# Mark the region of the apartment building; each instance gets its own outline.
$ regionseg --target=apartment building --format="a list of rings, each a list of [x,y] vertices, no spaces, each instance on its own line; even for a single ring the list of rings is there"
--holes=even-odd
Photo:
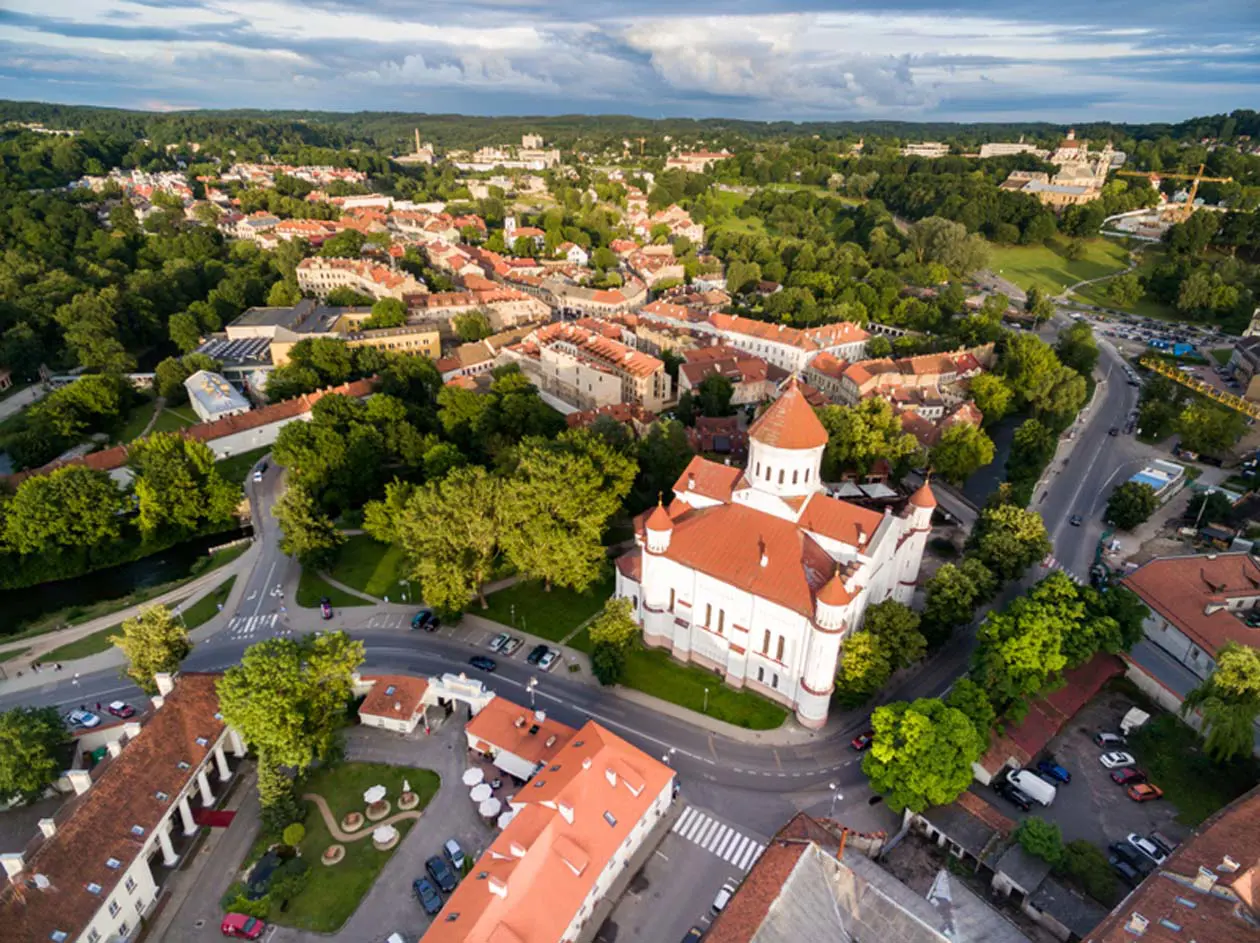
[[[408,294],[421,294],[427,292],[427,287],[408,274],[397,272],[387,267],[361,260],[316,257],[301,260],[295,272],[300,291],[323,299],[334,289],[344,287],[377,299],[390,298],[401,300]]]
[[[705,173],[713,164],[730,158],[734,155],[724,149],[722,151],[716,152],[704,150],[699,151],[678,153],[666,159],[666,169],[680,169],[693,173]]]

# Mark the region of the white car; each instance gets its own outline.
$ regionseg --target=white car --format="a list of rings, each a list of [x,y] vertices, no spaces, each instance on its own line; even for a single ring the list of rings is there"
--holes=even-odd
[[[515,653],[523,645],[523,638],[516,636],[510,636],[501,649],[501,655],[509,656]]]
[[[1132,755],[1124,752],[1110,752],[1101,755],[1100,760],[1101,764],[1108,769],[1112,769],[1134,765],[1135,761]]]
[[[717,915],[723,911],[736,891],[736,886],[734,882],[728,881],[721,887],[712,904],[712,912]]]
[[[490,651],[499,652],[509,640],[510,637],[508,633],[499,633],[491,639],[488,645]]]
[[[550,671],[559,658],[559,653],[553,650],[549,650],[539,659],[538,668],[542,671]]]
[[[66,715],[65,719],[68,725],[73,728],[94,728],[102,722],[99,716],[87,710],[73,710]]]
[[[1167,859],[1167,854],[1158,847],[1150,840],[1135,833],[1130,833],[1127,837],[1128,842],[1135,848],[1148,858],[1153,861],[1158,865],[1163,863]]]

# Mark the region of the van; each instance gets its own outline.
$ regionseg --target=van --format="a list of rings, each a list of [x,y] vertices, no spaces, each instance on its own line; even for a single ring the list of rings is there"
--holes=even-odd
[[[1047,782],[1030,770],[1020,769],[1011,771],[1007,777],[1009,782],[1035,801],[1044,806],[1051,805],[1057,794],[1056,787]]]

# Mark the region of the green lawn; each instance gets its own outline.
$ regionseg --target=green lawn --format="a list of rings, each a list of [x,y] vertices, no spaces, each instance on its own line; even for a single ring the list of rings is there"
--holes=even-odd
[[[31,650],[28,648],[22,648],[0,653],[0,663],[1,663],[13,660],[23,656]]]
[[[101,653],[111,648],[110,638],[121,635],[121,624],[115,624],[55,649],[40,657],[41,662],[67,662]]]
[[[150,433],[161,432],[174,432],[197,423],[195,416],[185,415],[167,407],[159,415]]]
[[[139,437],[153,416],[155,404],[153,399],[147,398],[132,408],[125,422],[114,438],[115,443],[130,443]]]
[[[334,608],[372,605],[369,601],[346,592],[331,585],[313,569],[304,568],[301,573],[296,599],[297,605],[307,608],[314,608],[319,606],[321,598],[327,597]]]
[[[1178,821],[1188,826],[1197,826],[1217,810],[1254,786],[1260,778],[1260,763],[1250,757],[1218,765],[1203,752],[1201,739],[1195,731],[1172,714],[1161,714],[1139,729],[1131,738],[1132,750],[1138,762],[1179,811]]]
[[[1217,348],[1210,351],[1212,357],[1218,365],[1225,366],[1231,358],[1233,352],[1231,348]]]
[[[198,627],[208,621],[220,611],[219,606],[225,603],[233,587],[236,577],[232,576],[222,583],[216,589],[188,607],[182,610],[183,620],[187,629],[191,630]]]
[[[377,598],[389,597],[394,601],[400,601],[404,587],[399,583],[407,574],[407,565],[401,548],[396,545],[381,544],[366,534],[350,536],[339,550],[337,562],[329,571],[329,575],[338,581]],[[413,584],[413,588],[418,590],[418,584]]]
[[[243,484],[250,471],[256,462],[271,450],[269,445],[245,452],[219,460],[214,465],[225,480]]]
[[[1068,240],[1056,239],[1046,245],[1024,246],[991,246],[990,270],[1027,290],[1035,286],[1048,293],[1057,295],[1066,287],[1079,281],[1123,271],[1127,264],[1127,250],[1117,242],[1101,238],[1086,240],[1086,252],[1082,260],[1069,261],[1064,255]]]
[[[274,904],[268,919],[276,923],[308,931],[331,933],[339,929],[354,912],[386,863],[398,848],[377,852],[370,837],[345,843],[346,855],[339,864],[326,867],[320,863],[321,854],[333,841],[320,812],[310,803],[306,803],[305,836],[300,846],[303,857],[311,863],[310,878],[304,891],[291,901],[284,912]],[[440,776],[429,770],[379,764],[345,763],[328,769],[317,770],[301,787],[301,793],[316,793],[324,798],[338,822],[347,813],[366,809],[361,795],[372,785],[384,785],[396,812],[404,778],[421,799],[417,810],[424,810],[440,786]],[[415,820],[407,820],[395,824],[404,838]],[[434,833],[435,851],[438,836]]]
[[[1133,305],[1119,306],[1109,294],[1109,281],[1103,281],[1086,286],[1073,293],[1073,297],[1089,303],[1142,316],[1165,320],[1180,320],[1180,314],[1176,310],[1147,294],[1142,295]],[[1140,249],[1139,262],[1134,272],[1141,277],[1148,277],[1158,265],[1164,261],[1164,253],[1161,248],[1149,245]]]
[[[600,610],[614,588],[614,581],[611,574],[584,593],[578,593],[557,587],[547,593],[540,582],[521,581],[488,597],[489,609],[483,610],[474,605],[469,611],[473,614],[499,622],[552,641],[559,641]]]

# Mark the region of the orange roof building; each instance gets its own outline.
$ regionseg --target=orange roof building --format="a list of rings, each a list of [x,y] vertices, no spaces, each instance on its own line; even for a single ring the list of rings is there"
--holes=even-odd
[[[423,943],[572,943],[579,938],[597,905],[672,804],[674,771],[590,720],[548,759],[547,764],[510,802],[513,817],[459,885],[422,938]]]
[[[794,377],[749,429],[748,463],[743,469],[695,456],[674,486],[674,500],[668,504],[669,528],[662,528],[664,509],[636,520],[636,548],[617,563],[617,595],[630,599],[647,644],[669,649],[674,656],[716,672],[731,685],[755,691],[794,710],[800,723],[815,728],[825,724],[838,659],[846,636],[859,628],[867,605],[890,598],[911,601],[936,502],[927,484],[897,513],[882,513],[829,496],[819,474],[829,436]]]
[[[487,756],[502,770],[522,781],[527,781],[535,771],[547,763],[574,736],[574,729],[547,717],[544,711],[531,711],[501,697],[495,697],[472,718],[465,728],[469,749]]]
[[[429,686],[427,679],[401,675],[383,675],[362,678],[363,682],[371,685],[358,711],[361,724],[406,734],[414,731],[422,720],[427,722],[425,696]]]

